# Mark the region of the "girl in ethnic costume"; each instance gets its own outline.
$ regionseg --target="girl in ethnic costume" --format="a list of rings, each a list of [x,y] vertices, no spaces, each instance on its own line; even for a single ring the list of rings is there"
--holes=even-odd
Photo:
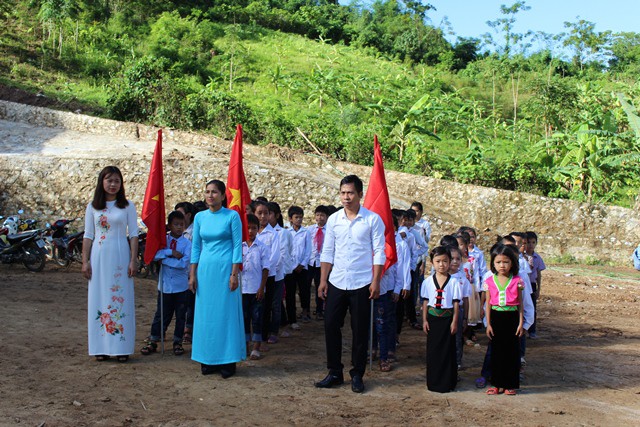
[[[457,381],[457,373],[455,335],[458,327],[459,305],[461,298],[460,285],[449,273],[451,257],[448,247],[438,246],[431,251],[430,256],[435,273],[424,280],[421,290],[421,295],[424,299],[423,306],[423,329],[427,336],[427,388],[431,391],[443,393],[453,391]]]
[[[487,324],[486,334],[491,341],[492,348],[491,363],[491,381],[492,387],[487,390],[487,394],[492,395],[503,393],[507,395],[515,395],[519,385],[520,356],[519,339],[524,333],[523,298],[524,283],[518,275],[519,270],[518,255],[514,249],[508,245],[496,244],[491,251],[491,270],[494,274],[488,277],[484,283],[485,298],[486,304],[485,309]]]

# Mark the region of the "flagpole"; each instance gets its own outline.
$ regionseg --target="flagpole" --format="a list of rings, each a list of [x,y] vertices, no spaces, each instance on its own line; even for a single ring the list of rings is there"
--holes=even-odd
[[[164,356],[165,349],[164,342],[165,337],[164,320],[164,306],[163,301],[164,287],[164,283],[162,277],[162,262],[159,269],[159,276],[158,281],[160,289],[160,303],[161,325],[161,355]]]

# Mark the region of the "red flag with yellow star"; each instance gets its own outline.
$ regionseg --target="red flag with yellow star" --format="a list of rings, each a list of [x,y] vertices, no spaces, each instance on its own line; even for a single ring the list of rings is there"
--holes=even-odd
[[[374,164],[364,201],[363,206],[373,212],[377,213],[381,218],[385,226],[385,249],[386,261],[383,268],[383,272],[397,262],[397,255],[395,239],[395,232],[390,204],[390,200],[386,181],[381,150],[376,134],[374,137]]]
[[[239,214],[242,224],[242,241],[248,240],[248,232],[246,206],[251,203],[251,199],[249,190],[245,176],[243,166],[242,141],[242,126],[238,124],[234,141],[231,153],[226,190],[226,197],[229,209],[235,210]]]
[[[165,201],[164,192],[162,158],[162,129],[158,130],[157,141],[153,156],[146,190],[143,204],[141,218],[148,230],[145,247],[144,258],[145,263],[148,264],[152,261],[158,250],[166,247]]]

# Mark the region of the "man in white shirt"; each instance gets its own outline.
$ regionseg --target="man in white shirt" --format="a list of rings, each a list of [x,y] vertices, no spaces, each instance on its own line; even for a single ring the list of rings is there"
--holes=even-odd
[[[363,183],[356,175],[350,175],[343,178],[340,184],[340,198],[344,208],[329,217],[326,226],[326,234],[320,259],[321,263],[320,297],[326,300],[325,315],[325,333],[328,374],[323,380],[316,383],[315,387],[328,388],[343,384],[343,366],[341,362],[342,344],[342,334],[341,329],[348,309],[351,316],[352,342],[352,361],[353,367],[350,371],[352,391],[360,394],[365,390],[362,378],[366,368],[368,336],[370,324],[370,300],[379,298],[381,273],[385,262],[385,227],[380,217],[360,205],[363,192]]]

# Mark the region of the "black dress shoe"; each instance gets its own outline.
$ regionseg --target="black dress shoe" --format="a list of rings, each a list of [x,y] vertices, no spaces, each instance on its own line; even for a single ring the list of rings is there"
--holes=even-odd
[[[221,378],[226,379],[236,374],[236,363],[231,363],[229,364],[223,365],[220,370]]]
[[[213,365],[201,364],[201,371],[202,375],[210,375],[220,371],[220,367],[217,365]]]
[[[344,379],[342,374],[336,375],[329,373],[324,379],[320,381],[315,383],[315,387],[320,388],[330,388],[334,386],[341,385],[344,383]]]
[[[361,376],[357,375],[356,375],[352,377],[351,384],[352,391],[356,393],[360,393],[364,392],[365,387]]]

